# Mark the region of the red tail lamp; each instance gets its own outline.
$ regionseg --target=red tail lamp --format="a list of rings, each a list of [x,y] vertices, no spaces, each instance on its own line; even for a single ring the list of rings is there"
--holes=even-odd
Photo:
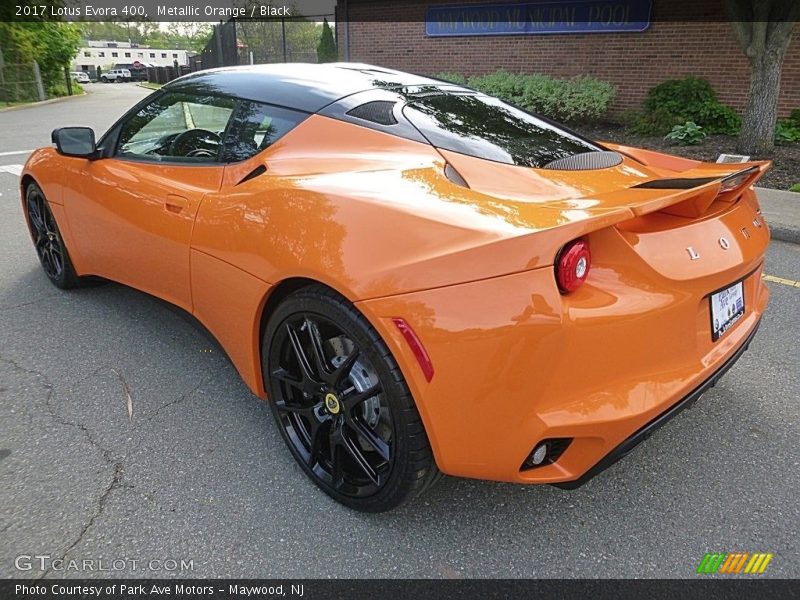
[[[571,242],[562,248],[558,256],[555,268],[557,282],[559,288],[562,293],[569,293],[574,291],[582,285],[588,276],[591,264],[591,255],[588,242],[582,239],[578,239]]]
[[[419,364],[427,381],[429,382],[433,379],[434,371],[432,362],[421,341],[408,323],[402,318],[396,317],[391,319],[407,342]]]

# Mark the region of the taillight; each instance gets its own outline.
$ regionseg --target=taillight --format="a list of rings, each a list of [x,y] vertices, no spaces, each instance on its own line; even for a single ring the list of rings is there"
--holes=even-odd
[[[431,360],[421,341],[408,323],[403,318],[395,317],[392,320],[408,344],[418,362],[425,377],[428,382],[432,380],[434,373],[433,365]]]
[[[758,168],[754,166],[733,174],[723,179],[722,179],[719,193],[721,194],[730,192],[742,186]]]
[[[591,264],[591,256],[588,242],[584,240],[580,239],[571,242],[563,247],[558,256],[555,268],[556,278],[559,288],[562,293],[569,293],[574,291],[582,285],[588,276]]]

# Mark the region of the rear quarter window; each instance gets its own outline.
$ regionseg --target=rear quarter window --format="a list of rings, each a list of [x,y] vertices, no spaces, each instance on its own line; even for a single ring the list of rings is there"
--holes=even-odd
[[[228,162],[236,162],[248,159],[271,145],[290,131],[308,117],[307,113],[257,102],[243,101],[234,115],[223,151],[223,161]]]
[[[502,163],[540,168],[555,160],[584,152],[601,151],[603,148],[567,130],[490,96],[469,93],[457,94],[450,93],[424,97],[408,103],[403,110],[404,115],[435,147]]]

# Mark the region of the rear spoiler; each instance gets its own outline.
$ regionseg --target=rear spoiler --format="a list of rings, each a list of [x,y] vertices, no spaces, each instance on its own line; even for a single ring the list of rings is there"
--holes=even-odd
[[[630,218],[643,216],[657,211],[688,218],[695,218],[704,214],[716,200],[731,202],[737,199],[742,191],[756,182],[773,164],[769,161],[745,163],[744,168],[732,170],[730,164],[702,163],[700,167],[677,173],[670,172],[680,177],[668,177],[653,179],[630,187],[599,195],[594,198],[595,206],[584,210],[597,214],[626,209]],[[549,203],[549,208],[568,208],[564,202]]]
[[[667,191],[672,192],[631,207],[634,214],[639,216],[658,211],[677,216],[691,218],[698,217],[705,213],[714,201],[719,200],[730,202],[736,199],[741,191],[754,184],[773,164],[768,161],[763,161],[732,172],[703,177],[688,177],[656,179],[633,186],[630,190],[650,190],[662,192]]]

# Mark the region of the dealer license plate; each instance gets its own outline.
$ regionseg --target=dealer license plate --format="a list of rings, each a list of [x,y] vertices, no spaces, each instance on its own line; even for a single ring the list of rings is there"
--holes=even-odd
[[[712,340],[715,341],[725,334],[744,314],[745,309],[744,304],[743,282],[739,282],[710,296]]]

